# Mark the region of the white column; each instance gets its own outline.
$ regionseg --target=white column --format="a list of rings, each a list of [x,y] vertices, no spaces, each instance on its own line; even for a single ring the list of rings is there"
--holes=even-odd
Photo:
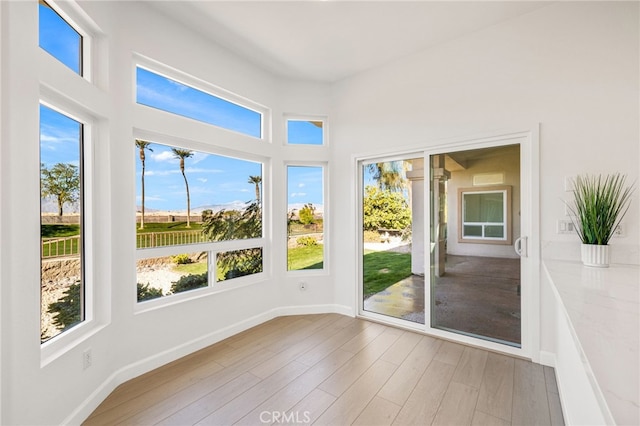
[[[424,212],[424,163],[423,159],[412,159],[412,170],[407,172],[406,175],[410,182],[411,193],[412,225],[412,240],[411,263],[412,274],[421,275],[425,274],[424,256],[425,254],[425,240],[427,236],[425,233]]]

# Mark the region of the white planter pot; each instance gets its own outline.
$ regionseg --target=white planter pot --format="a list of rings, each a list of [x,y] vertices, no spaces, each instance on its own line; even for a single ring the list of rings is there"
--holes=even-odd
[[[610,246],[606,245],[602,245],[582,244],[581,249],[581,255],[582,261],[585,266],[607,268],[605,267],[609,267],[610,261]]]

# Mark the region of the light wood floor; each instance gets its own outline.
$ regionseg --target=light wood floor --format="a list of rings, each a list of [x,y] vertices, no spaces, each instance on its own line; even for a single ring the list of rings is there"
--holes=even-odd
[[[227,425],[297,424],[340,425],[356,424],[361,425],[551,425],[564,424],[553,369],[518,359],[437,339],[412,332],[335,314],[278,317],[277,318],[136,378],[118,387],[86,421],[86,425],[146,424],[179,425],[204,424]]]

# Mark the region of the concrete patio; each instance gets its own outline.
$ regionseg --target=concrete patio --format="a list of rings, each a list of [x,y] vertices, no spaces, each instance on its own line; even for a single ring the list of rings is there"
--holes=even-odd
[[[432,326],[497,340],[520,344],[520,259],[515,259],[447,255],[445,276],[435,278],[435,316]],[[425,280],[423,276],[413,275],[364,300],[364,310],[424,324]]]

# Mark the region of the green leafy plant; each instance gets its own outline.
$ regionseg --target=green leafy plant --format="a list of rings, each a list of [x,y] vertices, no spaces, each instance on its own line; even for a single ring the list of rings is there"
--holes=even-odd
[[[149,284],[145,284],[137,283],[137,301],[139,302],[156,298],[164,296],[162,290],[154,287],[150,287]]]
[[[208,273],[204,272],[206,273],[200,274],[191,274],[182,277],[177,281],[172,283],[170,290],[171,294],[175,294],[180,292],[187,291],[208,286]]]
[[[628,211],[632,194],[634,190],[634,185],[626,186],[626,176],[618,173],[604,176],[580,175],[573,181],[575,198],[573,203],[567,203],[572,215],[571,219],[583,244],[602,245],[607,245],[620,222]]]
[[[301,236],[296,239],[296,243],[300,246],[313,246],[318,244],[316,239],[310,236]]]
[[[173,262],[179,265],[187,264],[192,263],[192,259],[190,258],[188,254],[179,254],[177,255],[171,256]]]

